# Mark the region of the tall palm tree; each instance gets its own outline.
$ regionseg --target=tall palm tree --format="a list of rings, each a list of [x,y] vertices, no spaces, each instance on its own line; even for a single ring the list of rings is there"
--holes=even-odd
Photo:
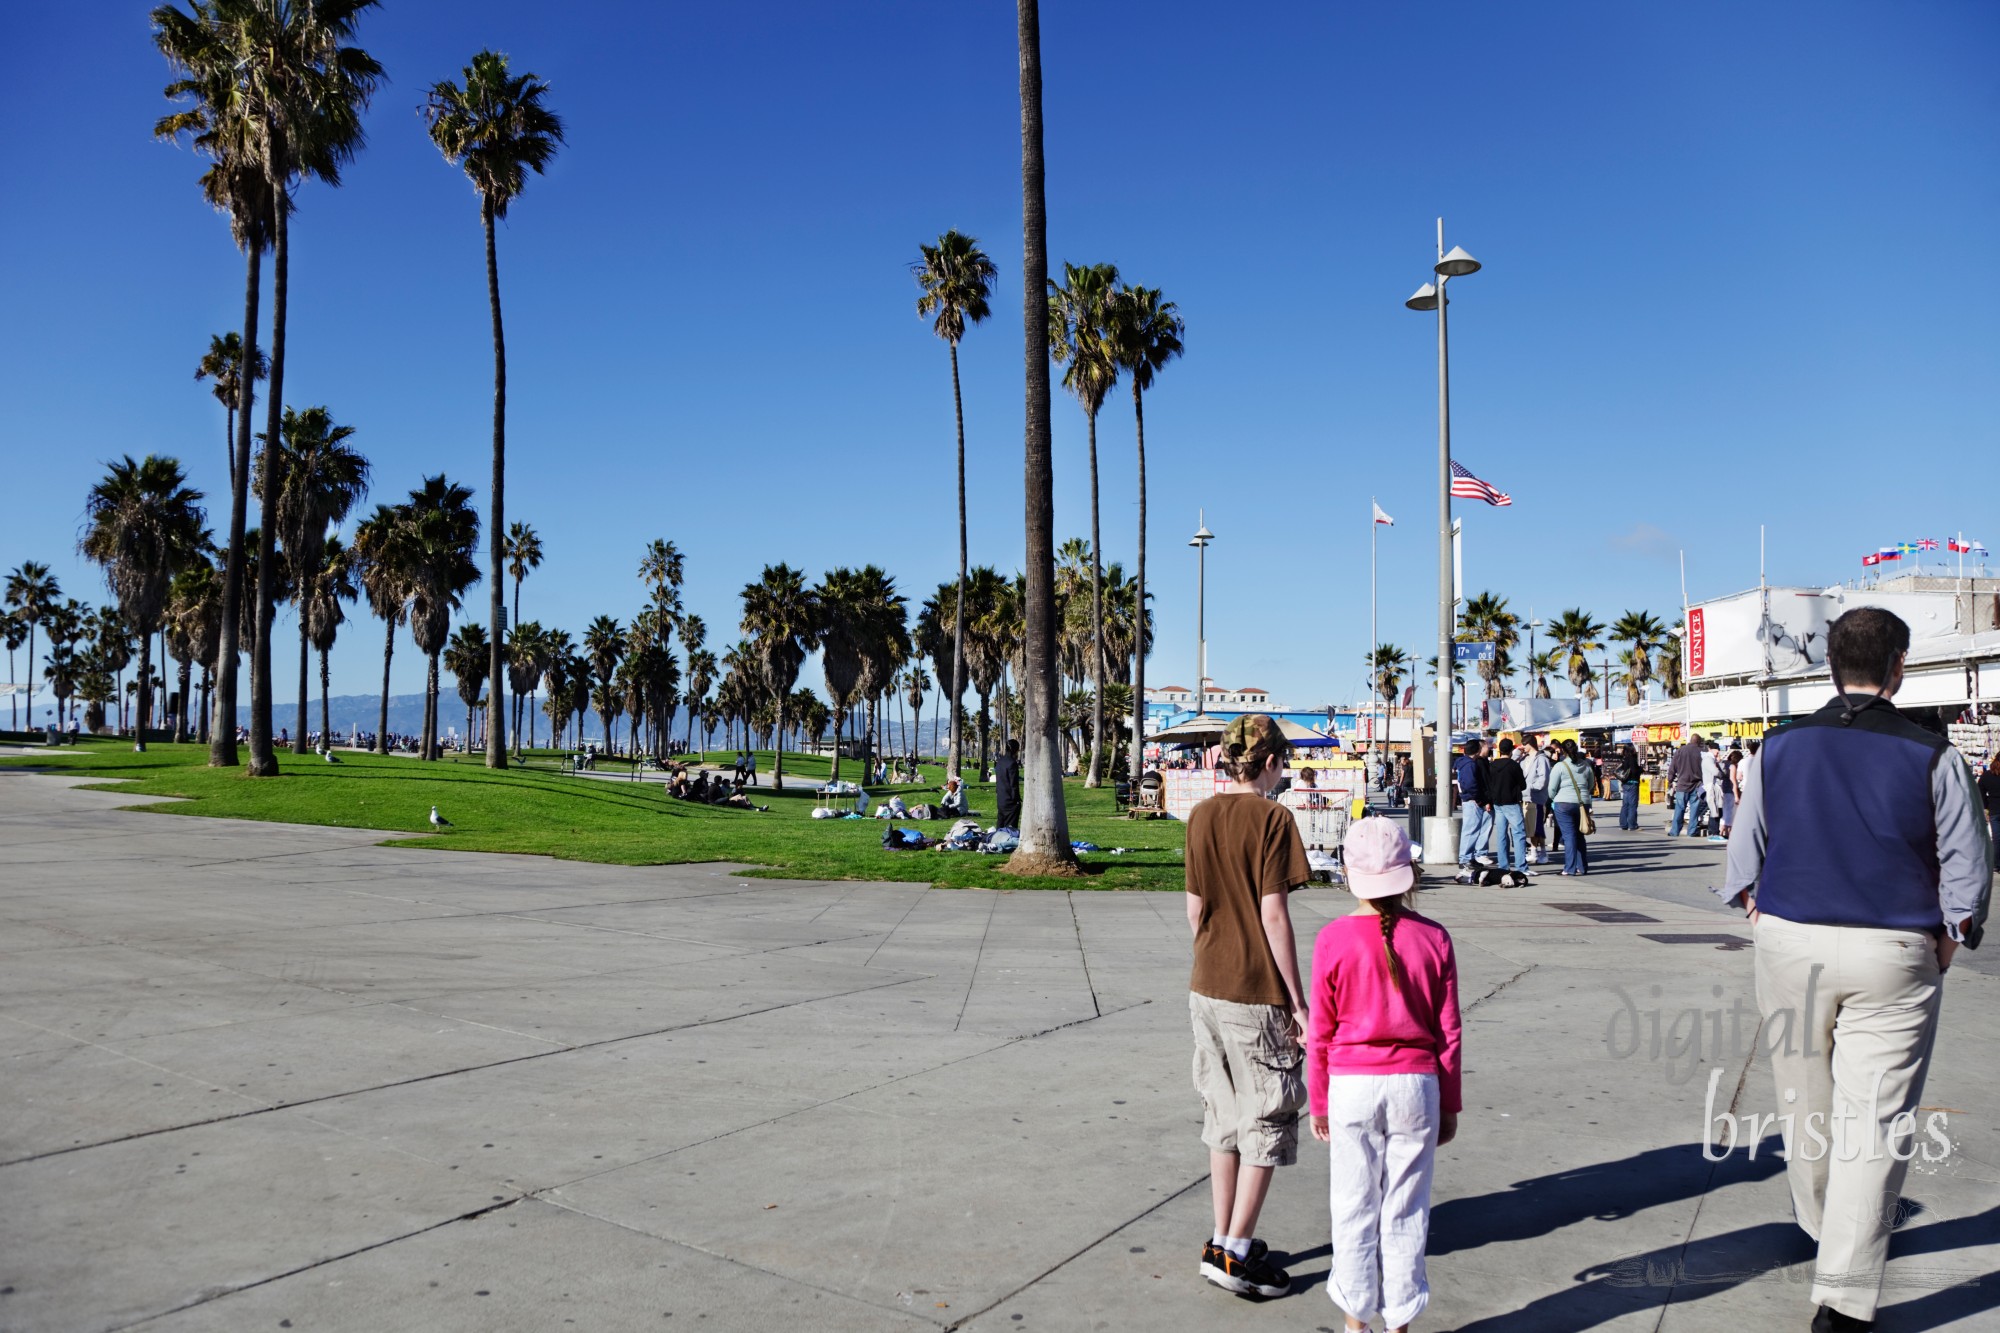
[[[920,288],[916,311],[920,317],[934,316],[933,330],[949,347],[957,434],[957,489],[959,528],[959,555],[954,626],[963,623],[963,599],[968,567],[965,468],[965,439],[957,348],[968,327],[984,321],[990,314],[989,295],[998,270],[974,238],[952,229],[941,235],[935,245],[920,245],[920,259],[910,266]],[[955,629],[950,680],[953,686],[947,770],[952,776],[960,773],[963,732],[962,700],[966,685],[966,670],[962,636]]]
[[[445,79],[431,86],[424,111],[432,139],[448,162],[462,167],[479,195],[494,353],[494,393],[489,530],[492,582],[490,618],[495,626],[502,624],[503,593],[498,573],[505,557],[505,445],[506,357],[497,261],[495,223],[506,218],[510,204],[525,188],[527,172],[543,173],[565,139],[561,119],[544,104],[550,87],[533,73],[512,74],[506,55],[482,49],[463,70],[463,85]],[[488,672],[495,683],[489,706],[486,766],[506,767],[504,714],[499,706],[499,682],[503,668],[501,635],[494,635]]]
[[[593,678],[603,686],[609,687],[624,651],[625,630],[613,616],[599,615],[593,619],[584,634],[584,648],[590,659]],[[604,727],[607,746],[611,738],[612,695],[606,689],[597,709]]]
[[[982,781],[987,774],[991,757],[990,735],[992,699],[1003,681],[1011,653],[1022,644],[1021,612],[1012,581],[1005,579],[991,566],[975,566],[969,573],[966,597],[967,621],[965,636],[967,666],[973,691],[978,695],[978,770]]]
[[[933,685],[932,679],[920,662],[914,662],[904,671],[904,683],[905,697],[910,708],[912,721],[910,736],[906,740],[906,752],[913,760],[921,753],[921,712],[924,698]]]
[[[72,597],[46,607],[43,616],[43,625],[50,649],[44,674],[56,699],[55,722],[60,726],[79,683],[80,667],[72,648],[85,634],[94,619],[90,607]],[[119,621],[118,635],[122,644],[126,633]],[[108,691],[99,697],[108,697]]]
[[[517,521],[510,524],[503,546],[506,570],[513,583],[513,620],[518,622],[520,615],[519,601],[521,584],[527,575],[540,567],[544,558],[544,549],[538,533],[532,526]]]
[[[1394,644],[1385,643],[1378,646],[1367,658],[1376,697],[1393,700],[1398,687],[1411,668],[1412,660],[1408,651]]]
[[[693,732],[696,715],[703,705],[715,675],[715,659],[705,650],[706,626],[702,616],[690,614],[683,617],[681,628],[682,643],[686,658],[687,747],[692,750]]]
[[[11,619],[26,629],[27,659],[27,677],[29,684],[29,725],[33,725],[32,709],[35,675],[35,634],[37,627],[43,624],[52,608],[58,606],[61,592],[58,580],[51,574],[48,565],[26,560],[8,575],[4,595]]]
[[[164,91],[170,101],[191,103],[156,121],[154,135],[165,140],[187,139],[213,162],[197,182],[207,202],[230,217],[232,237],[246,260],[243,330],[253,331],[251,340],[238,336],[240,363],[233,394],[235,436],[231,457],[231,510],[224,564],[224,585],[215,669],[216,681],[209,761],[211,766],[236,766],[237,690],[240,647],[254,636],[254,612],[246,632],[241,604],[247,563],[245,549],[254,384],[267,368],[254,343],[260,300],[261,260],[272,239],[276,196],[264,171],[258,125],[248,113],[239,75],[232,7],[196,0],[188,14],[166,4],[151,12],[156,45],[179,76]]]
[[[844,567],[830,570],[811,594],[817,616],[807,645],[819,649],[825,683],[834,717],[836,743],[830,770],[830,781],[839,781],[846,722],[860,691],[867,626],[865,595],[858,572]]]
[[[524,705],[541,677],[547,656],[546,647],[547,636],[537,621],[527,621],[512,625],[508,633],[505,656],[508,692],[512,699],[516,754],[521,754],[524,722],[530,719],[525,710]],[[489,706],[489,727],[491,722]]]
[[[784,725],[784,702],[794,687],[807,649],[817,642],[822,622],[818,596],[806,586],[803,573],[783,563],[765,567],[759,580],[746,586],[742,591],[743,615],[740,627],[765,688],[777,699],[776,728],[782,733]],[[772,771],[773,789],[782,789],[783,753],[781,748],[775,753]]]
[[[551,722],[551,744],[560,748],[569,717],[572,671],[576,655],[574,644],[568,632],[553,628],[547,637],[544,654],[541,659],[541,684],[545,692],[542,709]]]
[[[655,538],[648,546],[639,566],[639,579],[648,587],[650,604],[672,623],[678,621],[681,613],[680,591],[685,573],[684,557],[673,542]]]
[[[86,558],[101,566],[122,618],[138,636],[140,673],[134,733],[135,751],[145,751],[145,733],[152,718],[151,636],[163,625],[173,575],[198,556],[203,534],[202,493],[189,487],[178,460],[150,454],[141,462],[128,455],[111,465],[107,475],[92,487],[86,503],[86,530],[78,548]]]
[[[1159,289],[1122,286],[1110,298],[1107,323],[1108,337],[1114,359],[1130,377],[1135,413],[1138,468],[1138,546],[1135,567],[1135,594],[1139,605],[1146,605],[1145,577],[1147,514],[1143,397],[1167,362],[1183,354],[1185,328],[1175,303],[1162,300]],[[1130,772],[1135,775],[1143,772],[1145,661],[1146,650],[1143,644],[1137,650],[1131,680],[1133,704]]]
[[[210,551],[204,550],[196,554],[175,576],[170,589],[166,621],[169,650],[178,665],[178,680],[182,706],[176,711],[175,743],[194,737],[206,739],[188,727],[189,718],[199,718],[205,727],[208,686],[219,626],[220,578],[209,557]],[[196,706],[193,690],[193,667],[198,661],[202,665],[201,706]]]
[[[1038,0],[1017,0],[1017,36],[1020,78],[1023,230],[1022,288],[1025,385],[1024,473],[1025,557],[1024,673],[1025,711],[1023,766],[1025,785],[1019,848],[1006,867],[1020,873],[1073,873],[1076,864],[1069,837],[1062,781],[1059,675],[1055,659],[1058,635],[1053,592],[1054,535],[1049,324],[1046,305],[1048,261],[1039,15]]]
[[[490,644],[484,627],[476,622],[465,622],[456,629],[441,658],[444,667],[454,675],[457,696],[466,709],[466,747],[470,749],[474,736],[474,711],[482,701],[490,663]]]
[[[1551,697],[1547,679],[1549,674],[1564,670],[1564,654],[1558,649],[1552,648],[1534,653],[1528,658],[1527,667],[1532,684],[1531,693],[1533,697],[1546,699]]]
[[[405,522],[413,555],[409,621],[413,639],[428,660],[422,757],[433,761],[439,758],[437,736],[439,685],[439,657],[448,637],[452,613],[459,608],[461,594],[480,580],[481,571],[473,556],[478,546],[479,518],[469,489],[440,475],[428,477],[408,495]]]
[[[13,616],[10,609],[8,614],[0,615],[0,635],[4,640],[9,659],[9,682],[17,680],[14,653],[23,646],[28,634],[28,628]],[[20,730],[19,716],[20,691],[9,691],[10,729]]]
[[[1462,607],[1459,620],[1459,638],[1463,641],[1488,642],[1495,645],[1495,655],[1476,664],[1489,698],[1498,698],[1504,695],[1504,680],[1510,672],[1509,654],[1518,641],[1519,617],[1507,609],[1507,599],[1489,591],[1468,598]]]
[[[907,600],[896,588],[893,579],[877,565],[864,566],[856,575],[860,617],[858,692],[861,699],[871,702],[871,712],[891,685],[894,674],[910,656],[911,643],[907,625]],[[874,738],[880,728],[871,727],[864,757],[864,770],[872,769],[875,752]]]
[[[1657,617],[1647,612],[1626,611],[1610,628],[1610,639],[1630,644],[1630,660],[1625,659],[1629,702],[1635,706],[1644,695],[1645,684],[1653,675],[1651,653],[1665,645],[1668,640],[1668,627]]]
[[[1667,697],[1671,699],[1683,697],[1685,691],[1683,657],[1684,623],[1678,620],[1665,633],[1661,643],[1660,678]]]
[[[1563,653],[1568,678],[1581,697],[1585,694],[1585,686],[1593,677],[1586,655],[1600,648],[1599,636],[1604,632],[1604,626],[1581,608],[1573,608],[1562,613],[1549,625],[1552,643]]]
[[[93,666],[112,677],[112,698],[117,704],[117,729],[121,731],[126,727],[126,713],[122,674],[131,664],[134,653],[134,638],[130,625],[115,605],[105,605],[86,615],[81,634],[90,638],[95,659]]]
[[[359,583],[373,613],[385,622],[385,635],[382,687],[377,736],[377,751],[386,755],[390,750],[388,720],[390,671],[397,626],[405,621],[412,592],[415,560],[407,529],[406,512],[402,506],[378,505],[373,515],[357,525],[350,555]]]
[[[246,362],[252,379],[262,379],[268,372],[268,363],[260,349],[249,348],[247,357],[240,332],[233,331],[220,335],[212,335],[209,349],[199,361],[194,377],[197,382],[212,378],[214,395],[226,408],[225,451],[232,488],[236,483],[236,460],[234,443],[238,410],[246,405],[241,389]]]
[[[299,595],[303,633],[318,657],[321,704],[320,734],[325,745],[331,747],[329,654],[337,639],[338,629],[345,619],[344,605],[358,597],[352,553],[336,535],[325,536],[310,585],[301,587]],[[300,744],[304,744],[306,728],[302,713],[299,730]]]
[[[1091,504],[1090,566],[1091,582],[1090,623],[1092,700],[1090,763],[1084,786],[1093,788],[1101,785],[1105,728],[1103,689],[1106,679],[1103,622],[1103,600],[1096,427],[1098,414],[1117,379],[1118,368],[1105,336],[1107,304],[1119,281],[1116,266],[1106,263],[1080,267],[1064,262],[1064,283],[1059,287],[1050,279],[1049,314],[1051,356],[1065,367],[1062,386],[1076,397],[1086,416]]]
[[[226,49],[235,56],[237,114],[251,125],[265,179],[271,190],[272,311],[265,444],[267,474],[281,437],[287,346],[290,193],[295,181],[311,176],[337,187],[341,169],[364,143],[361,115],[383,75],[379,62],[352,43],[360,16],[378,0],[210,0],[208,10],[222,20]],[[272,687],[273,549],[279,533],[275,489],[267,488],[262,504],[256,613],[257,629],[251,672],[250,775],[274,776],[279,772],[272,748]]]
[[[370,471],[369,461],[348,444],[356,429],[336,423],[323,405],[300,410],[284,409],[278,447],[266,446],[253,471],[253,490],[262,499],[276,477],[276,518],[294,589],[302,608],[313,594],[330,529],[342,523],[367,493]],[[293,750],[300,756],[309,753],[309,615],[299,616],[298,705]]]

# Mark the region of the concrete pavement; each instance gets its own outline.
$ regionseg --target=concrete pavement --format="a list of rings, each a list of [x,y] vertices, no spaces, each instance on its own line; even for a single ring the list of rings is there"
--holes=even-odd
[[[746,878],[723,865],[630,868],[375,846],[381,834],[125,812],[131,798],[79,790],[62,777],[0,776],[0,1329],[1011,1329],[1338,1329],[1326,1293],[1326,1159],[1308,1136],[1297,1168],[1280,1174],[1261,1229],[1298,1278],[1294,1296],[1258,1306],[1211,1289],[1194,1276],[1209,1205],[1184,1013],[1188,942],[1178,894],[1009,892]],[[1466,1115],[1438,1165],[1427,1330],[1804,1329],[1809,1257],[1770,1149],[1706,1162],[1700,1150],[1711,1071],[1737,1114],[1774,1109],[1768,1073],[1730,1033],[1732,1002],[1754,1007],[1745,926],[1702,897],[1721,849],[1608,830],[1592,842],[1598,874],[1511,890],[1438,887],[1423,906],[1455,932],[1466,1012]],[[1990,1023],[2000,979],[1955,969],[1926,1105],[1948,1108],[1951,1155],[1913,1169],[1880,1326],[1886,1330],[2000,1328],[2000,1043]],[[1302,948],[1345,895],[1317,887],[1293,899]],[[1659,1015],[1662,1049],[1624,1050]]]

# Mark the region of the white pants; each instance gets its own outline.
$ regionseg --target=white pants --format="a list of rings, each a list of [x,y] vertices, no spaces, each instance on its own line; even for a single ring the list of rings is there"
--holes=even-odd
[[[1923,932],[1795,923],[1764,913],[1754,928],[1756,984],[1777,1091],[1779,1125],[1790,1155],[1787,1168],[1797,1222],[1819,1244],[1811,1300],[1860,1319],[1874,1319],[1907,1161],[1916,1148],[1918,1108],[1938,1023],[1942,992],[1934,940]]]
[[[1349,1315],[1364,1320],[1379,1312],[1390,1328],[1407,1324],[1425,1309],[1429,1295],[1425,1261],[1432,1178],[1439,1123],[1439,1090],[1435,1074],[1352,1075],[1336,1073],[1329,1078],[1331,1265],[1328,1288],[1332,1300]]]

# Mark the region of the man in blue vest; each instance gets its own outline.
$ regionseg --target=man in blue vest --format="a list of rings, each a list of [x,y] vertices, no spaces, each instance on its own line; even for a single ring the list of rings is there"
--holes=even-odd
[[[1959,947],[1977,948],[1989,906],[1993,852],[1969,768],[1947,740],[1907,721],[1890,701],[1902,683],[1911,631],[1901,619],[1880,607],[1845,612],[1828,630],[1827,651],[1836,697],[1820,711],[1774,732],[1749,762],[1720,895],[1748,911],[1756,941],[1755,982],[1774,1074],[1796,1220],[1819,1244],[1812,1291],[1815,1333],[1871,1329],[1907,1162],[1917,1149],[1917,1112],[1938,1021],[1942,976]]]

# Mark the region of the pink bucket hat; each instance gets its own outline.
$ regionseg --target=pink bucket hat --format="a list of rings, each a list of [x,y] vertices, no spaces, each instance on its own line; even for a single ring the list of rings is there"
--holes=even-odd
[[[1347,887],[1358,898],[1369,899],[1398,895],[1416,888],[1417,878],[1412,862],[1412,846],[1403,827],[1385,817],[1371,816],[1355,822],[1350,827],[1343,842]]]

